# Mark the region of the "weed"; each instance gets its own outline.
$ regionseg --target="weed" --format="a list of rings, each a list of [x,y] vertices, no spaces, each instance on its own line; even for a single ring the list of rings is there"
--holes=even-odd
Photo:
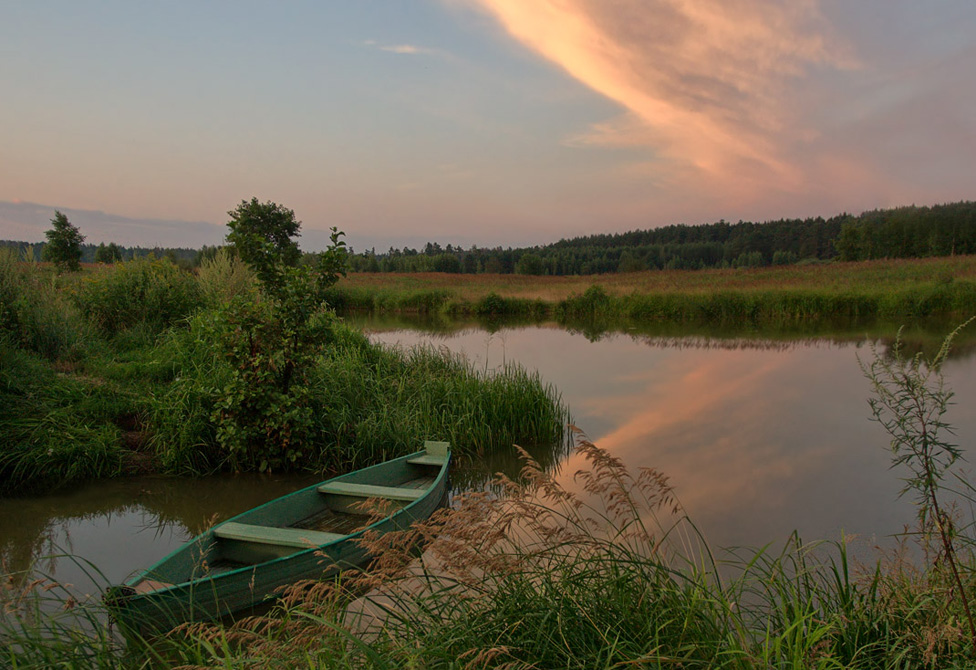
[[[938,547],[934,559],[933,570],[938,570],[944,561],[955,587],[949,593],[961,603],[968,627],[973,656],[976,657],[976,629],[967,588],[962,579],[957,543],[961,541],[972,547],[972,538],[960,537],[943,498],[945,482],[962,453],[958,446],[948,441],[944,435],[953,431],[943,418],[954,394],[945,385],[940,368],[947,358],[953,340],[959,331],[975,319],[971,319],[947,336],[938,354],[927,361],[921,353],[907,359],[903,353],[900,337],[896,339],[891,358],[876,355],[870,365],[861,364],[862,370],[873,385],[874,395],[870,402],[874,418],[891,437],[892,462],[894,466],[905,466],[911,472],[902,493],[913,492],[917,498],[919,539],[929,554],[934,542]],[[966,495],[975,492],[965,479],[957,478],[964,486]]]

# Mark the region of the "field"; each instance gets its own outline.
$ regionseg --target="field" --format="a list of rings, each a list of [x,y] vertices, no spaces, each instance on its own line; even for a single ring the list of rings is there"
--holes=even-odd
[[[670,270],[575,276],[533,276],[527,275],[415,273],[353,273],[340,282],[340,288],[351,291],[363,290],[407,293],[431,291],[446,291],[458,300],[474,303],[491,293],[505,297],[556,302],[586,291],[590,286],[599,285],[611,295],[620,296],[636,293],[700,293],[718,291],[763,291],[781,288],[837,291],[856,290],[892,290],[927,282],[976,281],[976,255],[937,258],[844,262],[752,268],[690,271]]]
[[[960,322],[976,313],[976,255],[944,258],[791,265],[765,268],[688,271],[661,271],[570,277],[559,276],[424,274],[351,274],[332,289],[331,300],[339,309],[377,313],[412,313],[449,316],[510,317],[557,321],[567,327],[597,333],[613,330],[640,331],[683,329],[693,333],[700,329],[806,335],[871,330],[893,333],[902,325]]]

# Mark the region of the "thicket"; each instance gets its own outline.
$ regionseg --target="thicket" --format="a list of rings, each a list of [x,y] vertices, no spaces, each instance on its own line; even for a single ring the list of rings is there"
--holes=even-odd
[[[425,439],[451,439],[459,456],[525,443],[558,442],[567,418],[557,393],[535,375],[513,366],[497,374],[479,374],[463,359],[427,350],[411,352],[385,350],[341,324],[327,302],[327,290],[342,269],[342,245],[336,232],[331,247],[310,265],[293,256],[285,260],[274,243],[254,245],[251,252],[215,254],[193,275],[164,259],[139,259],[61,277],[34,263],[20,261],[13,250],[0,250],[0,433],[0,495],[47,489],[77,480],[150,470],[197,474],[218,470],[301,469],[326,473],[361,466],[410,451]]]

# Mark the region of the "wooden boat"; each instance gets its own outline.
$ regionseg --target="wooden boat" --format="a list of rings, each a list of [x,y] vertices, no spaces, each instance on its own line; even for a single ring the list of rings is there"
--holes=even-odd
[[[362,566],[372,558],[357,540],[368,530],[382,532],[407,528],[415,521],[427,518],[446,498],[450,449],[447,442],[425,442],[425,450],[327,480],[269,502],[214,526],[148,569],[138,573],[121,585],[108,588],[104,599],[110,613],[127,635],[151,636],[183,622],[213,620],[249,610],[272,598],[278,588],[302,579],[329,578],[345,568]],[[378,521],[362,512],[362,500],[376,497],[394,509]]]

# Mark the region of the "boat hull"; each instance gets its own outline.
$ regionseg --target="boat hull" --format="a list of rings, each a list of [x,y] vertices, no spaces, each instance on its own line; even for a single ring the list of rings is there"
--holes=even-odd
[[[243,513],[216,526],[197,537],[150,568],[106,592],[105,601],[112,616],[127,636],[151,637],[184,622],[209,621],[239,615],[274,599],[284,586],[306,579],[329,579],[345,569],[364,566],[373,558],[360,542],[366,531],[381,533],[405,529],[415,522],[429,517],[447,498],[450,453],[445,443],[428,443],[427,449],[313,485]],[[415,491],[403,500],[384,502],[394,508],[390,513],[352,532],[327,534],[295,528],[321,514],[342,514],[359,508],[367,493],[391,491]],[[282,528],[295,537],[330,538],[320,545],[305,539],[285,545],[276,540],[239,539],[228,530],[241,528],[272,533]],[[432,459],[432,445],[443,445]],[[367,492],[346,494],[345,488]]]

